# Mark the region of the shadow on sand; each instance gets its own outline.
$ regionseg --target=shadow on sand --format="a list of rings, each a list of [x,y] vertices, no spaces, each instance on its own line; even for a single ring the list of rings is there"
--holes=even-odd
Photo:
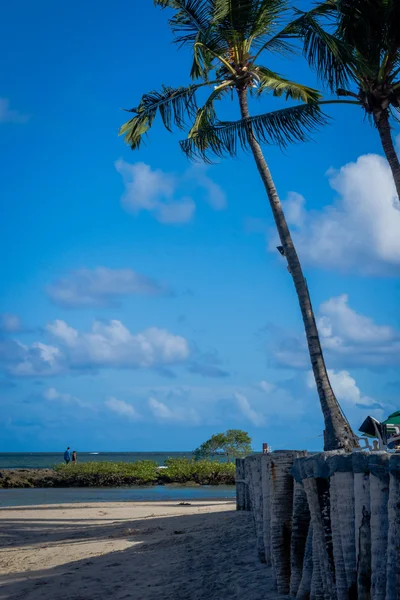
[[[229,510],[224,511],[172,516],[149,517],[129,520],[108,518],[107,509],[93,524],[91,519],[30,519],[8,518],[4,511],[1,526],[1,561],[7,568],[7,557],[15,556],[15,547],[20,548],[21,559],[28,560],[30,555],[43,552],[59,553],[64,564],[51,568],[29,570],[15,568],[11,574],[0,576],[0,600],[129,600],[271,600],[276,598],[269,569],[259,563],[257,559],[251,514]],[[130,545],[123,550],[113,551],[113,544],[116,540]],[[80,556],[80,560],[70,560],[74,555]]]

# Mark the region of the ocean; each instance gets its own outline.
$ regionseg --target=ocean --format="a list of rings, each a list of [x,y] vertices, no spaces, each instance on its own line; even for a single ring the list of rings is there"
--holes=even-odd
[[[192,452],[95,452],[79,452],[77,456],[79,462],[87,462],[91,461],[100,462],[106,461],[121,462],[135,462],[139,460],[150,460],[154,461],[160,466],[164,465],[165,460],[169,458],[192,458]],[[64,451],[60,452],[46,453],[0,453],[0,469],[23,468],[50,468],[62,462]]]
[[[174,485],[164,486],[105,488],[47,488],[25,489],[0,489],[0,511],[10,507],[69,504],[74,503],[121,502],[129,502],[174,501],[179,502],[225,500],[235,500],[235,486],[206,486],[186,487]]]

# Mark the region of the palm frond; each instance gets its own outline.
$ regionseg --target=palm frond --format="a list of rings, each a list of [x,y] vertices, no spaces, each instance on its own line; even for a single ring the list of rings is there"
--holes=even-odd
[[[197,110],[197,114],[193,125],[189,132],[188,137],[190,138],[196,136],[199,131],[211,126],[213,126],[216,120],[216,113],[214,105],[215,101],[220,99],[225,94],[231,90],[231,82],[224,82],[216,87],[210,95],[202,107]]]
[[[171,131],[173,124],[182,130],[185,125],[185,118],[195,118],[197,109],[196,92],[199,88],[210,84],[208,82],[191,86],[185,87],[174,88],[163,86],[161,91],[151,91],[143,96],[138,107],[127,110],[136,115],[120,128],[119,135],[124,135],[126,143],[133,149],[139,149],[143,137],[151,127],[158,112],[159,113],[166,128]]]
[[[287,39],[292,36],[286,35],[285,29],[271,37],[262,36],[258,36],[254,39],[250,38],[252,45],[257,51],[254,57],[255,62],[261,54],[265,51],[280,55],[284,57],[287,57],[297,53],[297,51],[292,42]]]
[[[206,79],[211,69],[214,68],[218,69],[218,64],[224,68],[227,73],[234,74],[234,70],[227,59],[226,54],[228,50],[228,44],[222,37],[214,35],[208,35],[204,36],[199,34],[194,45],[194,60],[191,72],[191,76],[194,78],[201,78]]]
[[[345,87],[353,77],[355,60],[351,46],[334,34],[326,30],[320,23],[316,14],[311,12],[307,13],[300,11],[296,11],[299,16],[286,29],[286,33],[290,36],[299,38],[303,40],[303,53],[312,68],[314,68],[320,80],[326,83],[331,91],[335,91],[338,87]]]
[[[240,150],[248,150],[250,135],[254,137],[260,144],[277,145],[282,148],[291,143],[309,141],[310,133],[327,124],[329,118],[321,110],[318,103],[310,103],[280,110],[232,122],[217,122],[213,125],[198,130],[197,134],[180,142],[181,148],[186,155],[191,159],[199,158],[209,163],[211,156],[223,157],[228,156],[236,156]]]
[[[317,90],[288,80],[282,77],[278,74],[262,66],[257,66],[255,69],[260,79],[260,84],[256,92],[257,95],[267,92],[272,92],[274,96],[280,96],[284,95],[286,100],[291,99],[300,100],[306,103],[318,101],[321,97],[321,95]]]
[[[250,31],[250,36],[255,39],[260,36],[263,36],[277,29],[279,21],[281,21],[283,17],[289,8],[287,0],[261,0],[255,8],[255,12],[252,16],[252,23]]]
[[[162,9],[167,8],[173,9],[175,13],[169,20],[169,24],[174,34],[176,42],[181,45],[189,44],[193,43],[198,33],[201,32],[205,34],[211,25],[213,17],[214,0],[154,0],[154,4],[161,7]]]
[[[226,36],[232,40],[243,40],[266,34],[276,29],[278,23],[288,6],[288,0],[214,0],[215,4],[214,17],[214,22],[220,29],[224,31]]]

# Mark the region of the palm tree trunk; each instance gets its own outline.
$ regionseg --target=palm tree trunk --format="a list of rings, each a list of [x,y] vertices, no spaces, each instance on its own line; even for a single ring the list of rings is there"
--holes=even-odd
[[[267,193],[280,239],[295,286],[303,319],[311,362],[325,423],[326,435],[324,450],[333,450],[342,448],[348,451],[359,445],[349,424],[342,413],[330,383],[323,355],[308,288],[292,238],[287,224],[281,203],[269,169],[264,157],[260,146],[254,136],[250,126],[247,131],[248,141],[259,172]],[[246,88],[238,88],[238,95],[242,119],[250,118],[248,107],[247,92]]]
[[[391,131],[389,120],[389,114],[387,110],[385,110],[378,116],[374,115],[374,120],[380,136],[382,147],[391,170],[396,188],[398,198],[400,201],[400,162],[394,146]]]

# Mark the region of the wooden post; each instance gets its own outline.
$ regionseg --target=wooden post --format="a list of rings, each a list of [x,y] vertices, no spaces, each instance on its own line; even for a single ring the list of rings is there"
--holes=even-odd
[[[239,511],[246,510],[246,486],[245,477],[244,458],[237,458],[236,461],[236,509]]]
[[[368,463],[370,474],[370,499],[371,517],[370,521],[371,535],[371,600],[385,600],[386,594],[386,578],[387,556],[388,532],[388,511],[389,489],[389,479],[388,466],[389,454],[385,452],[378,452],[371,455]]]
[[[388,518],[389,522],[388,541],[387,568],[386,600],[398,600],[400,593],[400,455],[392,455],[389,464],[390,478],[390,482],[388,508]]]
[[[251,506],[251,511],[253,515],[255,526],[257,549],[260,562],[264,563],[265,561],[264,541],[263,532],[263,509],[262,486],[261,463],[262,454],[254,455],[245,458],[245,468],[246,480],[248,483]]]

